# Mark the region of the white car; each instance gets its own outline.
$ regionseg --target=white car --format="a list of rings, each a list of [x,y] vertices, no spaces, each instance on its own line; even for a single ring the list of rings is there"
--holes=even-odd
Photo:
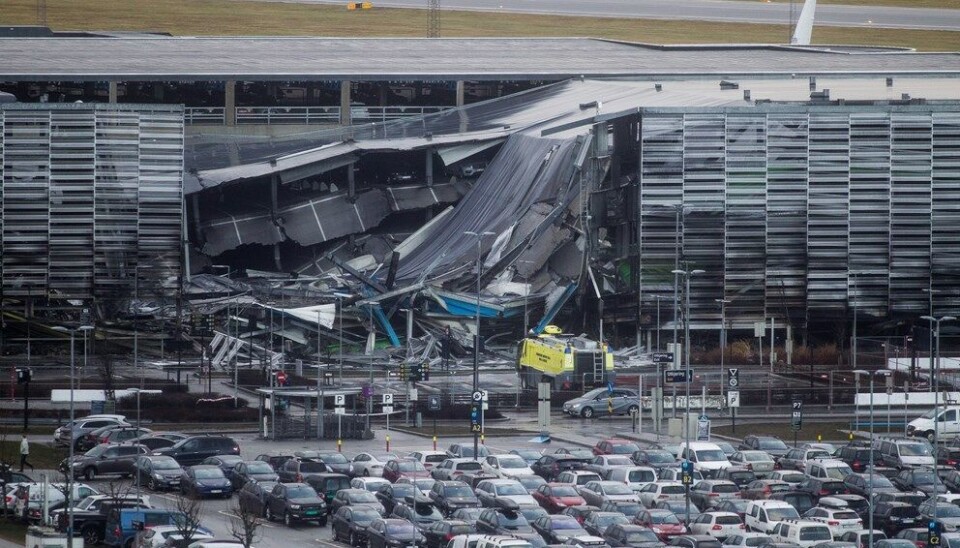
[[[837,539],[845,533],[851,531],[856,531],[863,528],[863,521],[854,510],[847,509],[827,508],[819,506],[810,509],[803,514],[803,519],[807,520],[816,521],[827,525],[834,539]]]
[[[807,520],[801,520],[789,519],[778,522],[773,528],[771,535],[779,542],[789,542],[799,545],[804,548],[811,548],[815,545],[824,542],[828,542],[832,540],[831,534],[829,528],[823,523]]]
[[[466,473],[474,473],[482,470],[481,464],[471,458],[448,458],[431,470],[431,476],[438,481],[443,480],[458,480],[460,476]]]
[[[617,481],[625,484],[635,491],[638,491],[648,484],[657,481],[656,471],[653,468],[640,466],[633,466],[629,467],[617,468],[611,470],[607,479],[610,481]]]
[[[42,514],[43,488],[41,484],[27,484],[30,486],[29,493],[29,501],[18,492],[15,507],[15,514],[19,516],[27,515],[27,521],[34,522],[42,521],[46,518]],[[47,485],[47,500],[50,505],[55,505],[65,500],[66,485],[62,483],[52,483]],[[97,490],[83,483],[72,483],[72,500],[80,500],[89,496],[100,494]]]
[[[653,508],[660,500],[684,500],[685,496],[685,488],[681,482],[670,482],[658,481],[648,484],[636,492],[640,499],[641,504],[648,509]]]
[[[744,531],[727,536],[722,545],[726,548],[754,548],[765,544],[774,542],[773,538],[763,533],[751,532]]]
[[[356,477],[351,480],[350,484],[350,488],[360,489],[364,489],[371,492],[376,493],[383,487],[391,484],[388,480],[378,477]]]
[[[773,457],[764,451],[754,450],[745,450],[734,453],[729,460],[735,466],[742,466],[754,472],[758,478],[762,478],[774,471],[775,463]]]
[[[362,476],[382,476],[384,466],[388,461],[400,459],[395,453],[375,453],[365,452],[356,455],[351,462],[350,471],[351,475],[355,477]]]
[[[145,529],[137,534],[134,541],[134,546],[138,548],[160,548],[166,546],[167,539],[176,540],[181,540],[183,537],[179,527],[174,525],[157,525]],[[198,541],[211,539],[215,538],[211,531],[201,528],[192,534],[192,540]]]
[[[522,476],[534,475],[533,471],[523,458],[516,455],[502,454],[488,456],[482,461],[481,465],[484,472],[502,478],[516,478]]]
[[[675,468],[660,468],[658,475],[658,481],[681,481],[681,471],[679,467]],[[705,479],[703,475],[700,471],[695,469],[693,473],[693,479],[694,483]]]
[[[478,541],[488,535],[474,534],[469,534],[465,535],[458,535],[449,540],[445,548],[476,548]]]
[[[509,500],[521,507],[539,506],[537,500],[532,497],[520,483],[515,480],[509,479],[491,479],[489,480],[480,481],[475,489],[476,494],[483,506],[496,508],[500,500]]]
[[[708,512],[699,515],[690,525],[691,533],[695,534],[708,535],[721,540],[725,539],[732,535],[743,533],[745,529],[743,522],[737,514],[732,512]]]
[[[445,460],[449,458],[449,455],[444,451],[416,451],[409,454],[408,457],[420,461],[427,470],[431,470]]]
[[[773,479],[789,484],[791,489],[796,489],[807,477],[801,472],[793,470],[775,470],[769,474],[768,473],[767,479]]]

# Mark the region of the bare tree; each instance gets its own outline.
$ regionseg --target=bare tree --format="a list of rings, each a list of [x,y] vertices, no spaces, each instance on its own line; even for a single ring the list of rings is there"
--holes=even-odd
[[[100,356],[99,365],[99,373],[103,386],[106,401],[115,401],[115,372],[114,357],[109,354],[104,354]]]
[[[184,545],[189,545],[200,526],[200,518],[203,508],[201,500],[189,497],[182,493],[176,496],[175,501],[175,508],[176,513],[173,524],[176,528],[177,533],[181,536]]]
[[[237,504],[233,509],[233,515],[231,516],[230,531],[231,536],[241,542],[244,548],[251,548],[254,542],[258,541],[262,534],[261,528],[262,522],[261,516],[241,504]]]

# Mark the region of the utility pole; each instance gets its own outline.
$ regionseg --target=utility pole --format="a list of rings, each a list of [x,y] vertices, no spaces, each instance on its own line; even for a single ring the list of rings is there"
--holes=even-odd
[[[475,237],[477,241],[477,284],[476,289],[477,293],[475,317],[475,329],[473,371],[473,393],[478,392],[479,348],[481,339],[480,328],[480,307],[481,303],[480,299],[482,266],[482,241],[485,236],[493,236],[494,232],[477,232],[467,231],[463,234],[470,236]],[[479,450],[479,432],[473,432],[473,452],[474,460],[478,460]]]
[[[428,14],[429,19],[428,26],[428,38],[439,38],[441,34],[440,21],[440,0],[428,0]]]

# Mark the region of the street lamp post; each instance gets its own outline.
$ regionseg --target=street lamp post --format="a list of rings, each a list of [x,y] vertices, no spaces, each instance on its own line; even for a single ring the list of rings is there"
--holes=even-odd
[[[685,447],[684,452],[686,460],[689,460],[690,428],[690,338],[689,330],[690,326],[690,280],[694,275],[703,274],[704,270],[696,269],[688,271],[678,269],[671,272],[678,276],[683,276],[685,280],[684,309],[684,357],[686,385],[685,395],[686,403],[686,415],[684,419],[685,427]],[[688,526],[690,522],[690,492],[689,485],[685,485],[685,505],[686,511],[685,518]]]
[[[876,376],[888,377],[892,372],[884,369],[871,372],[864,370],[853,370],[854,375],[869,375],[870,405],[870,434],[868,488],[868,502],[869,506],[868,529],[868,541],[867,546],[873,546],[874,516],[873,508],[874,506],[874,447],[873,443],[874,433],[874,380]]]
[[[354,295],[339,292],[334,294],[338,300],[338,307],[337,312],[339,323],[339,358],[338,369],[339,385],[341,389],[343,386],[343,308],[343,299],[351,297]]]
[[[57,326],[52,329],[70,334],[70,393],[69,406],[70,434],[67,470],[65,501],[67,514],[67,548],[73,548],[73,528],[74,518],[72,495],[74,449],[75,443],[73,436],[73,423],[75,419],[75,397],[74,393],[75,375],[75,333],[79,330],[85,333],[94,329],[92,326],[84,325],[74,329]]]
[[[464,234],[470,236],[475,237],[477,241],[477,272],[475,324],[474,354],[473,367],[473,394],[478,391],[479,350],[480,340],[480,303],[482,256],[482,241],[485,236],[494,236],[494,232],[481,232],[465,231]],[[479,444],[479,434],[474,431],[473,436],[474,460],[478,460]]]
[[[944,321],[952,321],[957,319],[952,316],[944,316],[937,318],[930,316],[921,316],[921,318],[934,324],[934,336],[936,344],[935,357],[934,361],[931,367],[931,387],[934,393],[933,434],[934,461],[933,468],[934,482],[939,481],[938,468],[938,460],[936,456],[936,452],[938,445],[938,439],[939,393],[938,378],[940,363],[940,324]],[[937,516],[937,500],[938,494],[937,489],[939,484],[934,484],[934,496],[932,497],[933,515],[935,519]]]

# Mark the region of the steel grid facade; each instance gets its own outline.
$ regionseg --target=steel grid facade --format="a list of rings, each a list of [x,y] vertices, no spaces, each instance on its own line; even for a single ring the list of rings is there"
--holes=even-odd
[[[675,267],[705,270],[691,282],[691,323],[702,328],[719,328],[720,310],[716,299],[727,298],[726,317],[740,323],[772,317],[798,325],[811,321],[849,317],[855,307],[858,314],[877,318],[914,317],[929,313],[933,294],[933,315],[956,313],[960,295],[960,110],[956,105],[880,106],[774,106],[728,109],[662,109],[642,113],[640,179],[640,293],[647,313],[655,306],[657,294],[672,299]]]
[[[183,164],[183,115],[180,107],[65,104],[0,105],[0,252],[2,260],[3,295],[81,299],[104,298],[141,288],[142,296],[158,288],[162,280],[175,278],[180,266]]]

